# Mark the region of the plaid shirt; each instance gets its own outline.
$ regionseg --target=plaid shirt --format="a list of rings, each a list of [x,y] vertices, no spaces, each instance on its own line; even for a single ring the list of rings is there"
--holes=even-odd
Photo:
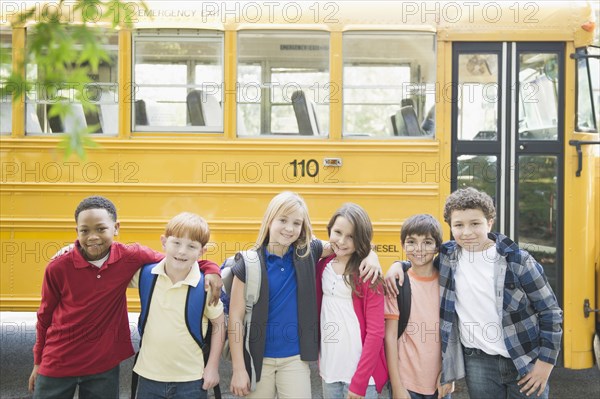
[[[495,268],[496,303],[497,309],[502,319],[504,342],[512,360],[521,377],[532,369],[534,361],[538,359],[551,364],[555,364],[558,356],[562,334],[562,312],[540,264],[526,251],[520,249],[512,240],[498,233],[490,233],[489,238],[496,242],[496,249],[499,255]],[[458,264],[460,248],[454,240],[442,244],[439,257],[441,301],[440,315],[442,347],[442,384],[464,377],[465,373],[461,342],[458,327],[458,318],[455,307],[456,296],[454,275]]]

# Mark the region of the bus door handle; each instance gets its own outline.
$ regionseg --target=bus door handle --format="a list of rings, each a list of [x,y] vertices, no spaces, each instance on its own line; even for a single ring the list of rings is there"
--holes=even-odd
[[[342,159],[340,158],[324,158],[323,162],[323,166],[326,167],[341,167],[342,165]]]

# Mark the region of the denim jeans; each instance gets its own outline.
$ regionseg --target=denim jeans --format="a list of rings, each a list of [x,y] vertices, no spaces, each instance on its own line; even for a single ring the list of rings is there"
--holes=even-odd
[[[119,394],[119,365],[105,372],[92,375],[75,377],[50,377],[38,374],[35,384],[33,399],[60,399],[73,398],[77,386],[79,386],[79,399],[111,399],[118,398]]]
[[[348,393],[350,384],[342,382],[327,383],[322,380],[323,399],[345,399]],[[366,391],[365,399],[377,399],[378,396],[375,385],[369,385]]]
[[[474,399],[484,398],[488,399],[518,399],[532,398],[541,399],[548,399],[549,389],[549,385],[547,384],[544,391],[541,396],[537,397],[537,392],[530,397],[519,391],[520,387],[516,384],[520,378],[518,372],[511,359],[496,355],[489,355],[478,349],[468,348],[464,348],[464,354],[466,373],[466,381],[470,397]]]
[[[161,382],[152,380],[139,376],[138,386],[136,394],[136,399],[207,399],[207,391],[202,389],[203,379],[186,382]]]

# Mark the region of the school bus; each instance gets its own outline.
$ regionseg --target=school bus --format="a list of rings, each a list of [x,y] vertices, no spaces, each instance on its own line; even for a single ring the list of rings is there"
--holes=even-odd
[[[118,206],[121,242],[139,242],[160,250],[159,237],[167,220],[181,211],[198,212],[208,220],[212,234],[206,257],[218,262],[253,244],[268,201],[282,190],[296,191],[306,199],[316,235],[325,239],[328,217],[345,201],[357,202],[367,210],[375,228],[374,242],[384,269],[403,256],[398,236],[403,222],[411,214],[428,212],[441,220],[446,195],[458,188],[472,185],[493,195],[498,211],[495,229],[513,238],[540,260],[564,310],[563,366],[578,369],[593,365],[592,341],[597,325],[594,310],[600,308],[600,205],[596,77],[597,49],[591,47],[595,27],[592,7],[582,2],[291,2],[150,2],[147,9],[127,3],[133,26],[112,31],[98,24],[112,62],[103,62],[84,100],[95,104],[95,112],[84,112],[81,104],[68,96],[68,86],[57,100],[35,84],[18,102],[3,96],[1,106],[1,236],[2,242],[0,310],[36,310],[45,265],[57,250],[75,239],[73,211],[82,197],[106,195]],[[36,24],[10,25],[14,8],[2,7],[1,49],[13,58],[1,68],[4,76],[27,54],[28,38]],[[87,159],[63,158],[56,146],[62,135],[79,126],[98,126],[94,138],[101,147],[89,150]],[[62,120],[48,116],[56,101],[68,101],[73,113]],[[45,71],[26,61],[23,74],[33,81]],[[138,304],[134,291],[130,297],[133,310]]]

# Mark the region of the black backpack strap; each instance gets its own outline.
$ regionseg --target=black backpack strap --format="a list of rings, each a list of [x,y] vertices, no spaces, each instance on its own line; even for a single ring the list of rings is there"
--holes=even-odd
[[[410,280],[408,274],[408,270],[411,266],[410,262],[402,262],[402,264],[404,275],[404,281],[402,287],[397,280],[396,283],[399,293],[397,297],[399,313],[398,338],[403,334],[407,326],[410,315],[411,305],[411,291]]]

